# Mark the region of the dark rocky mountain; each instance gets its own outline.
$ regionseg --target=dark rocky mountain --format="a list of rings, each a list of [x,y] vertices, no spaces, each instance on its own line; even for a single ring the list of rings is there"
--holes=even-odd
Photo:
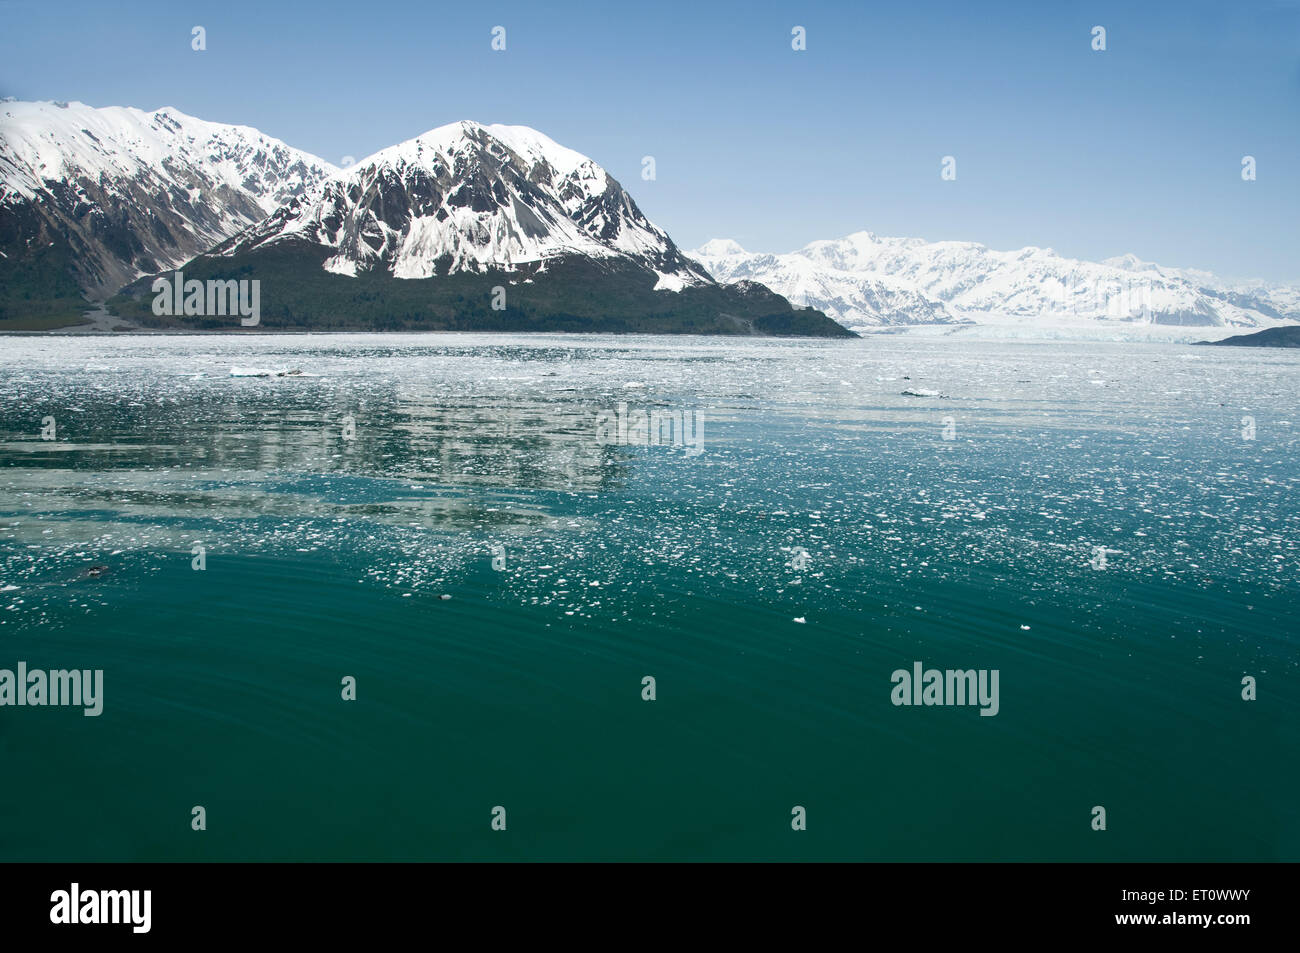
[[[1257,347],[1278,347],[1289,348],[1300,347],[1300,325],[1270,328],[1249,334],[1237,335],[1215,341],[1196,342],[1200,344],[1218,346]]]

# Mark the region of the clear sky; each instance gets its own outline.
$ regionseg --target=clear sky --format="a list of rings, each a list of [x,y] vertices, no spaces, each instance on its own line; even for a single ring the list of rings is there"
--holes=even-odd
[[[367,154],[458,118],[529,125],[598,161],[626,186],[649,216],[687,249],[713,237],[731,237],[753,251],[785,251],[866,228],[880,234],[977,241],[1002,250],[1037,244],[1077,258],[1098,259],[1129,252],[1164,264],[1205,268],[1229,277],[1300,281],[1300,0],[1128,2],[821,2],[463,2],[359,0],[88,3],[0,0],[0,95],[148,108],[171,106],[205,119],[246,124],[335,162]],[[1257,180],[1242,181],[1242,156],[1256,157]],[[942,157],[956,157],[956,181],[940,179]],[[506,51],[491,50],[492,27],[506,27]],[[194,25],[206,27],[206,51],[190,49]],[[795,25],[806,27],[807,50],[790,48]],[[644,155],[655,156],[657,179],[641,180]],[[1107,30],[1105,52],[1091,49],[1096,24]]]

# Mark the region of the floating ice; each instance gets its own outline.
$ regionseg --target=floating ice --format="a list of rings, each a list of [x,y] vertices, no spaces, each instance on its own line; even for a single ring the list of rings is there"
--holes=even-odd
[[[231,368],[230,377],[252,377],[261,378],[295,376],[304,376],[300,369],[281,369],[277,370],[269,369],[237,366]]]

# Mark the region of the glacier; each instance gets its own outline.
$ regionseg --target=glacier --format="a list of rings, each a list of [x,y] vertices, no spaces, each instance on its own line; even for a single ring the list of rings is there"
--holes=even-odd
[[[732,239],[713,239],[689,253],[719,281],[755,280],[798,304],[815,307],[856,331],[934,324],[958,331],[964,324],[997,327],[1010,336],[1038,330],[1077,333],[1099,325],[1123,336],[1211,337],[1223,330],[1300,322],[1300,289],[1259,282],[1230,283],[1204,271],[1163,267],[1129,256],[1094,262],[1065,258],[1049,248],[1032,247],[998,252],[978,243],[882,237],[865,230],[837,240],[816,241],[792,253],[750,253]]]

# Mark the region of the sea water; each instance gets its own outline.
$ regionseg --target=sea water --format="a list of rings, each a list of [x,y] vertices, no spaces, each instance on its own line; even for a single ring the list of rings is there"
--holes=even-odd
[[[103,671],[99,717],[52,705],[0,706],[0,860],[980,860],[1298,860],[1300,557],[1300,353],[1145,343],[1016,342],[886,335],[848,341],[534,335],[0,336],[0,670]]]

